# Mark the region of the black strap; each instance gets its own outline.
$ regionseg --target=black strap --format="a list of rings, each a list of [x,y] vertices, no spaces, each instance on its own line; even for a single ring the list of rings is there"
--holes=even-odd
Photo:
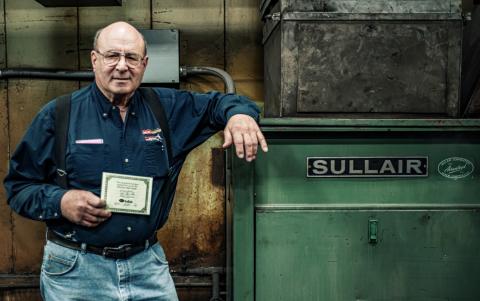
[[[67,94],[69,95],[64,95],[57,98],[56,106],[55,123],[55,161],[57,167],[56,172],[56,180],[58,185],[66,190],[68,187],[66,168],[66,152],[68,132],[70,112],[71,100],[71,94]]]
[[[146,87],[144,88],[140,88],[140,91],[144,99],[154,114],[163,132],[166,141],[168,160],[171,168],[172,156],[172,149],[170,135],[170,131],[165,111],[163,107],[160,102],[158,94],[151,88]]]
[[[167,147],[168,165],[168,173],[163,186],[162,191],[159,196],[161,202],[160,209],[161,214],[166,210],[169,203],[170,192],[171,188],[172,158],[172,149],[170,137],[170,130],[164,108],[161,104],[160,99],[157,93],[151,88],[147,87],[143,88],[140,88],[140,92],[150,108],[154,114],[156,119],[159,124],[164,136]],[[158,226],[158,228],[162,228],[163,224]]]

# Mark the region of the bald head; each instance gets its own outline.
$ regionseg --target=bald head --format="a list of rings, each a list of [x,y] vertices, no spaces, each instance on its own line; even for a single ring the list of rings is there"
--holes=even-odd
[[[145,39],[143,35],[133,26],[126,22],[120,21],[121,22],[116,22],[98,30],[95,35],[93,45],[93,49],[97,50],[101,47],[105,45],[106,41],[115,41],[119,43],[123,43],[141,45],[143,55],[145,56],[147,53],[147,44]]]
[[[125,22],[115,22],[103,28],[97,32],[94,42],[94,50],[91,51],[91,61],[93,70],[95,74],[95,81],[97,86],[106,97],[113,103],[127,105],[130,98],[140,85],[148,63],[148,57],[146,54],[146,45],[142,34],[131,25]]]

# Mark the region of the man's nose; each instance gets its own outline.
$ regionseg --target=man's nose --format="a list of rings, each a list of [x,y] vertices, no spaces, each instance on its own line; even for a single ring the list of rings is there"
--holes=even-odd
[[[116,69],[119,70],[128,70],[128,68],[125,56],[123,55],[121,55],[119,60],[117,64],[116,65]]]

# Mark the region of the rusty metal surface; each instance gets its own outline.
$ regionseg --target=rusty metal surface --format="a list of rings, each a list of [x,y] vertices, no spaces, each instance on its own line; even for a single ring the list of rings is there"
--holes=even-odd
[[[11,229],[12,225],[11,215],[6,202],[0,201],[0,236],[2,239],[2,247],[0,247],[0,273],[10,272],[13,263],[12,258],[12,233]],[[9,157],[8,138],[8,124],[7,89],[7,85],[3,81],[0,85],[0,154],[2,154],[1,161],[2,163],[6,163]],[[0,67],[3,68],[6,66],[5,39],[4,16],[4,5],[3,1],[0,1]],[[7,171],[7,164],[0,164],[0,177],[2,180]],[[6,200],[4,189],[0,189],[0,200]]]
[[[194,150],[189,156],[180,175],[175,199],[169,219],[165,227],[160,231],[159,239],[164,246],[171,265],[176,266],[224,266],[225,262],[224,203],[224,188],[223,169],[224,163],[223,150],[219,149],[220,138],[217,134],[200,147]]]
[[[297,13],[286,13],[276,28],[264,32],[267,36],[265,43],[266,71],[266,117],[301,116],[301,114],[342,113],[439,114],[446,116],[459,116],[460,52],[462,25],[459,15],[442,19],[437,15],[427,18],[402,15],[402,20],[394,20],[397,16],[370,17],[364,14],[346,14],[339,17],[332,14]],[[267,20],[266,24],[279,22],[275,20]]]
[[[365,24],[338,23],[332,24],[321,24],[303,23],[292,25],[292,30],[295,34],[299,53],[297,61],[299,67],[297,108],[299,112],[383,112],[445,113],[445,94],[448,90],[444,79],[448,71],[448,43],[450,24],[436,23],[394,24],[378,22],[370,22]],[[335,43],[333,39],[339,39]]]
[[[221,139],[216,135],[190,154],[180,175],[175,199],[167,224],[160,231],[159,238],[164,248],[171,265],[176,267],[211,266],[224,265],[225,256],[224,247],[225,243],[224,224],[224,189],[221,173],[223,173],[223,156],[219,156],[217,149],[221,146]],[[225,30],[224,19],[225,9],[221,0],[195,1],[153,0],[152,25],[154,29],[163,29],[176,28],[181,32],[180,39],[180,65],[199,66],[203,65],[224,68],[224,34]],[[223,83],[219,80],[210,76],[188,78],[180,87],[195,91],[224,90]]]
[[[10,210],[5,200],[6,198],[3,187],[0,191],[0,235],[2,242],[0,249],[0,273],[3,273],[11,271],[13,263],[12,234],[12,218]],[[6,163],[9,157],[8,131],[7,96],[6,83],[0,83],[0,154],[2,154],[1,161],[2,163]],[[7,164],[0,164],[0,178],[3,179],[6,174],[8,169]]]
[[[268,14],[275,3],[280,3],[281,11],[317,11],[332,12],[355,13],[452,13],[461,11],[461,0],[419,0],[415,1],[407,0],[372,0],[368,1],[360,0],[275,0],[263,0],[260,9],[263,15]]]
[[[32,301],[42,301],[42,299],[40,295],[39,289],[33,288],[29,288],[31,289],[0,289],[0,300],[5,301],[21,301],[25,300]]]

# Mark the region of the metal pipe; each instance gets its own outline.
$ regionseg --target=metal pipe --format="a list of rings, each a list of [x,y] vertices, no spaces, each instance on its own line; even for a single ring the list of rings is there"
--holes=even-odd
[[[211,297],[210,301],[223,301],[220,297],[220,274],[218,273],[213,273],[212,276],[212,299]]]
[[[235,93],[236,91],[234,82],[231,76],[225,71],[221,69],[213,67],[199,66],[195,66],[191,67],[187,66],[180,66],[180,76],[185,77],[192,75],[213,75],[221,78],[224,82],[226,89],[226,93]]]
[[[64,70],[42,69],[22,69],[19,68],[15,69],[0,69],[0,79],[17,78],[47,79],[72,80],[92,80],[94,77],[94,73],[91,71],[78,71]]]
[[[93,71],[76,71],[66,70],[44,69],[15,68],[13,69],[0,69],[0,79],[17,78],[46,79],[71,80],[94,80],[94,75]],[[181,66],[179,70],[181,77],[186,77],[194,75],[211,75],[216,76],[223,80],[227,93],[234,93],[236,91],[234,82],[231,76],[225,71],[219,68],[203,66]]]
[[[174,273],[190,275],[211,275],[215,273],[224,274],[225,272],[225,267],[199,267],[195,268],[182,268],[178,270],[171,269],[171,273]]]
[[[224,301],[220,296],[220,274],[225,274],[226,268],[224,267],[207,267],[187,268],[183,267],[178,271],[173,270],[169,271],[173,274],[176,273],[180,274],[197,275],[211,275],[212,280],[211,284],[212,288],[212,296],[210,301]]]

